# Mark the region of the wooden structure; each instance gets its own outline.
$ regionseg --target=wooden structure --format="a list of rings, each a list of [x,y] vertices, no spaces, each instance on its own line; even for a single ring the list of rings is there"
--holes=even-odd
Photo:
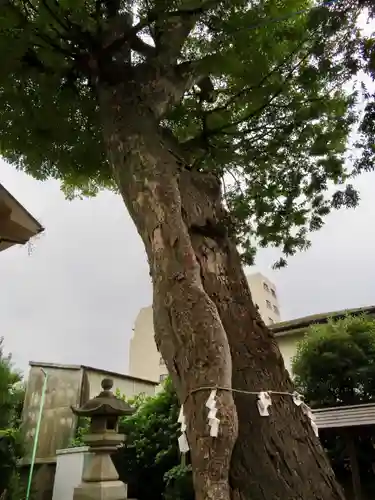
[[[313,410],[314,420],[317,425],[319,430],[333,430],[340,433],[345,440],[347,456],[350,462],[352,485],[354,500],[363,500],[362,490],[358,460],[355,444],[355,435],[359,427],[371,426],[375,426],[375,403],[362,404],[349,406],[339,406]]]
[[[6,250],[14,245],[24,245],[34,236],[42,232],[44,229],[38,221],[11,195],[1,183],[0,186],[0,251]]]

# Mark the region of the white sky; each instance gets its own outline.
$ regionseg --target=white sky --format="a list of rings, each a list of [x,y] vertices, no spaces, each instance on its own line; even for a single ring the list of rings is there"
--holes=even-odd
[[[5,336],[5,347],[12,352],[17,365],[25,371],[29,360],[53,362],[87,364],[126,373],[128,365],[128,344],[135,318],[140,308],[151,303],[151,288],[145,254],[139,237],[119,197],[108,192],[101,193],[97,198],[68,202],[64,198],[56,181],[40,183],[4,163],[0,163],[0,181],[47,229],[35,244],[33,252],[30,256],[26,247],[12,248],[0,254],[0,301],[1,335]],[[357,180],[362,199],[359,209],[350,211],[346,210],[329,215],[325,228],[313,235],[313,244],[310,250],[291,259],[287,268],[280,271],[270,270],[275,257],[273,250],[260,251],[256,268],[276,282],[280,298],[283,320],[313,313],[375,304],[375,234],[373,222],[375,218],[375,174],[366,174]]]

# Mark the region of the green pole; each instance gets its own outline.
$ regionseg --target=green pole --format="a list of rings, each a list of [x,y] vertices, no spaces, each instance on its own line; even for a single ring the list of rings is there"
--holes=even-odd
[[[35,460],[37,449],[39,435],[43,410],[44,405],[47,386],[48,374],[42,368],[41,370],[44,376],[44,381],[42,389],[41,399],[39,409],[39,413],[35,433],[31,460],[28,481],[26,496],[26,500],[29,500],[31,489]]]

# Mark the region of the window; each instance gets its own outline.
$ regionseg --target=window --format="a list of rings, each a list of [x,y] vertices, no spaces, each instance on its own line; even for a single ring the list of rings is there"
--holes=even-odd
[[[166,365],[165,364],[165,362],[163,358],[161,356],[160,359],[159,364],[162,366]]]
[[[271,288],[271,292],[272,296],[276,298],[276,294],[275,290]]]
[[[275,323],[273,319],[269,317],[268,320],[269,320],[269,324],[274,324]]]
[[[279,315],[279,310],[277,306],[275,304],[273,307],[274,312]]]
[[[265,283],[263,283],[263,287],[265,291],[269,292],[269,288],[267,284]]]
[[[163,374],[161,375],[160,375],[159,379],[160,383],[164,381],[168,376],[168,374]]]
[[[272,303],[268,300],[266,300],[266,302],[267,308],[272,309],[271,304]]]

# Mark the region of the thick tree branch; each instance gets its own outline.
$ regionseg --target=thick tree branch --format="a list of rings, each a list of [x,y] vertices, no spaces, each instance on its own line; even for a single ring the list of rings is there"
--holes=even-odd
[[[134,51],[147,58],[151,58],[155,55],[156,51],[154,47],[148,44],[138,37],[139,36],[134,35],[134,36],[129,37],[129,42],[130,48]]]
[[[59,43],[61,38],[65,41],[71,41],[67,38],[64,38],[58,30],[53,30],[58,34],[58,39],[53,38],[47,33],[35,28],[28,18],[29,10],[30,8],[35,15],[36,11],[34,5],[28,0],[23,3],[24,12],[20,6],[17,6],[9,0],[4,0],[2,8],[10,8],[18,18],[20,29],[29,29],[31,34],[36,38],[44,42],[45,46],[49,47],[58,53],[59,53],[72,60],[77,54],[70,48],[66,48]],[[33,44],[35,47],[39,45],[35,43]]]
[[[199,18],[201,16],[212,8],[217,7],[223,4],[223,0],[203,0],[193,7],[186,7],[182,6],[177,10],[172,11],[156,19],[152,31],[157,52],[157,58],[163,64],[174,64],[178,59],[181,53],[182,48],[186,40]]]
[[[278,72],[297,55],[307,41],[309,40],[305,38],[277,65],[273,68],[265,75],[262,77],[260,81],[253,85],[244,88],[240,90],[227,100],[227,102],[221,106],[212,109],[205,112],[208,114],[213,114],[213,113],[227,110],[231,105],[235,103],[238,98],[245,96],[249,92],[255,89],[261,88],[267,80]]]
[[[201,2],[193,7],[183,7],[183,6],[176,10],[171,11],[168,15],[175,16],[185,15],[187,14],[194,15],[199,14],[203,14],[211,9],[219,6],[223,4],[223,0],[202,0]]]
[[[193,7],[182,7],[177,10],[162,12],[157,9],[150,10],[147,15],[136,24],[130,28],[126,30],[106,47],[106,54],[111,54],[119,51],[124,44],[129,43],[133,44],[133,49],[146,57],[153,57],[157,53],[159,61],[170,64],[175,64],[180,54],[182,47],[185,42],[187,37],[197,21],[198,17],[210,9],[221,4],[223,0],[203,0],[201,3]],[[155,48],[142,41],[137,35],[146,27],[149,27],[154,36]]]
[[[137,25],[130,27],[123,27],[120,35],[113,40],[107,41],[107,42],[102,52],[102,57],[108,57],[111,55],[121,51],[124,46],[127,45],[133,50],[138,53],[147,58],[152,58],[156,52],[155,48],[145,42],[137,36],[138,30]]]
[[[284,91],[286,83],[291,79],[295,71],[310,55],[309,51],[297,64],[293,66],[282,83],[276,91],[272,94],[270,98],[265,101],[261,106],[251,111],[240,118],[231,122],[227,123],[215,128],[210,129],[206,132],[209,136],[214,135],[232,127],[238,126],[253,117],[258,116]]]
[[[209,64],[214,56],[209,56],[195,61],[187,61],[182,63],[165,69],[155,68],[151,68],[146,65],[139,67],[139,78],[142,83],[144,91],[148,90],[148,96],[149,106],[152,110],[156,120],[161,120],[176,104],[180,102],[187,91],[201,80],[207,73]]]
[[[51,8],[47,0],[42,0],[41,3],[46,11],[47,11],[52,19],[62,28],[63,32],[65,32],[69,30],[69,25],[63,22],[64,16],[61,15],[61,10],[57,4],[57,7],[58,11],[56,12]]]

